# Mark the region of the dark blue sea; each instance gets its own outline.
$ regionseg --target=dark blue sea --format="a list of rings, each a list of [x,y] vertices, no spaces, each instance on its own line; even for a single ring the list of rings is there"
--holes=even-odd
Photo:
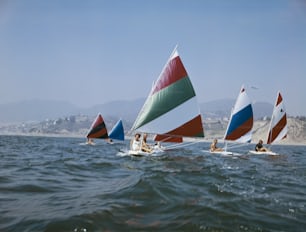
[[[254,145],[235,149],[242,156],[228,156],[212,155],[202,151],[208,149],[209,144],[204,142],[180,149],[167,151],[163,155],[155,157],[141,157],[119,156],[121,150],[127,149],[128,141],[111,145],[99,141],[95,146],[81,145],[86,139],[70,138],[12,136],[0,136],[0,232],[16,231],[77,232],[124,231],[296,231],[306,231],[306,146],[274,146],[273,150],[281,154],[277,156],[255,155],[248,154],[248,149],[253,149]]]

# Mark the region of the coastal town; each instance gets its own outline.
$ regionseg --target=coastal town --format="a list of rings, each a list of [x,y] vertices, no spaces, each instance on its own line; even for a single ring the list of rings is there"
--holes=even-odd
[[[92,122],[95,116],[81,115],[72,115],[65,117],[61,117],[54,119],[47,119],[42,121],[36,122],[13,123],[1,124],[0,127],[0,135],[13,135],[36,136],[47,136],[70,137],[85,137]],[[300,116],[298,117],[288,117],[288,135],[286,139],[281,141],[280,144],[306,145],[306,117]],[[222,139],[228,123],[228,118],[224,117],[220,118],[205,118],[203,124],[205,136],[203,141],[210,141],[215,138],[219,138]],[[254,143],[260,139],[264,139],[267,137],[266,133],[267,133],[270,121],[268,117],[263,117],[254,121],[252,141]],[[109,116],[104,118],[108,128],[112,128],[118,119],[119,118]],[[127,120],[123,120],[125,131],[127,137],[134,121]]]

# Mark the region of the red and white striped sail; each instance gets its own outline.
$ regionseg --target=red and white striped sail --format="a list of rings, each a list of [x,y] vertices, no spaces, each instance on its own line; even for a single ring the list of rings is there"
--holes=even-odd
[[[108,138],[108,134],[106,126],[104,122],[104,120],[101,114],[98,114],[96,118],[92,124],[87,135],[87,138],[91,138],[104,139]]]
[[[288,129],[287,126],[287,119],[285,107],[283,101],[283,99],[279,91],[277,95],[277,96],[272,115],[271,122],[268,134],[267,144],[271,144],[275,142],[279,141],[285,138],[286,138]]]

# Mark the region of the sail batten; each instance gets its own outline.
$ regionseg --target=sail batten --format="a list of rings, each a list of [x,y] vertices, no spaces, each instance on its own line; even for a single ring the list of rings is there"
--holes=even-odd
[[[197,104],[195,92],[187,72],[178,54],[177,50],[175,50],[170,57],[159,77],[152,88],[150,93],[143,107],[135,121],[132,130],[137,130],[141,132],[157,134],[160,136],[165,135],[169,137],[183,136],[194,137],[204,137],[204,133],[201,116]]]

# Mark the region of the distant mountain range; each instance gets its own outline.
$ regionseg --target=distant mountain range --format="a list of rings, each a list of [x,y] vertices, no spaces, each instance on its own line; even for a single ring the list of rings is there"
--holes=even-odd
[[[53,119],[73,115],[86,115],[93,116],[100,113],[104,116],[109,117],[121,118],[127,121],[134,121],[145,100],[144,98],[133,100],[129,100],[113,101],[86,108],[87,107],[81,108],[70,103],[62,101],[38,100],[33,100],[7,104],[0,104],[0,123],[14,123],[19,122],[40,121],[48,119]],[[235,102],[235,99],[223,99],[202,103],[200,103],[200,109],[204,119],[207,118],[213,118],[211,119],[229,117],[232,108]],[[272,104],[264,102],[258,102],[253,105],[254,115],[255,119],[271,115],[273,106]]]

